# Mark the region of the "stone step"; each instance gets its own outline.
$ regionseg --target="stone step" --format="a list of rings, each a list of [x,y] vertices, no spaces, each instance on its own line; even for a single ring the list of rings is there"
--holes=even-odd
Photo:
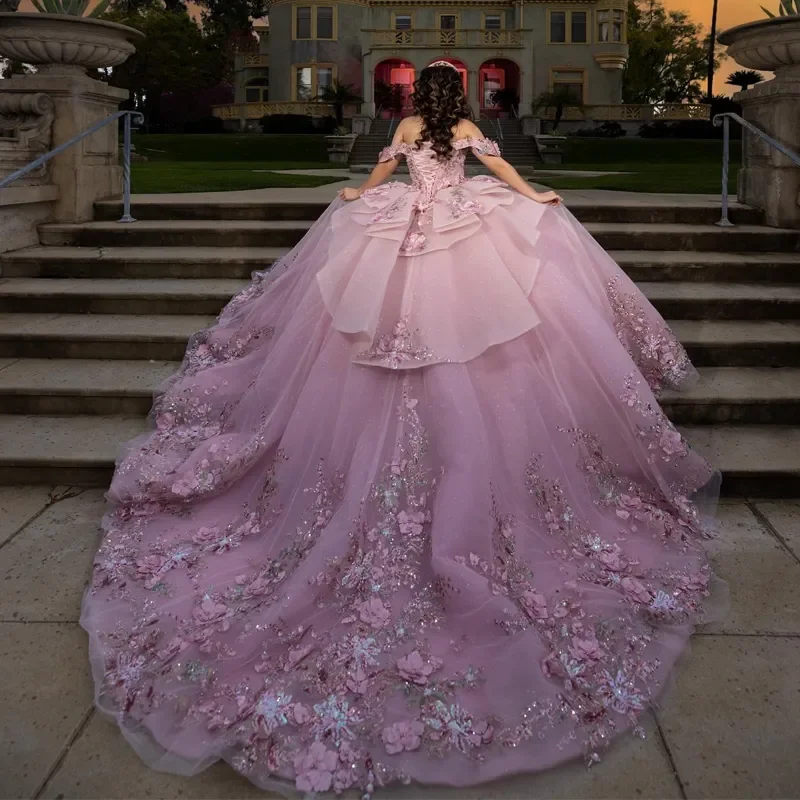
[[[0,312],[45,314],[50,313],[85,314],[118,314],[121,310],[130,315],[207,314],[218,314],[231,297],[247,285],[246,281],[222,279],[70,279],[10,278],[0,280]]]
[[[5,414],[50,415],[147,415],[150,411],[154,390],[179,368],[179,361],[111,361],[72,359],[18,359],[0,363],[0,406]],[[800,369],[750,368],[708,368],[700,368],[701,379],[697,386],[685,393],[666,393],[661,404],[675,423],[714,424],[735,422],[753,424],[790,424],[800,418]]]
[[[256,220],[315,221],[328,206],[326,202],[294,200],[284,203],[231,199],[223,196],[218,199],[198,201],[184,200],[178,196],[140,195],[133,198],[132,215],[139,220],[201,219],[206,220],[229,219]],[[106,200],[95,203],[95,220],[117,222],[123,214],[122,200]]]
[[[699,367],[700,379],[695,387],[683,392],[665,392],[661,399],[661,405],[672,421],[677,424],[697,424],[701,425],[731,423],[762,424],[792,424],[800,420],[800,369],[760,367]]]
[[[291,247],[298,243],[312,225],[311,221],[253,221],[247,220],[210,222],[202,220],[154,220],[122,224],[115,222],[95,222],[84,224],[48,224],[40,226],[40,240],[43,245],[73,245],[93,247],[172,247],[176,246],[213,247]]]
[[[800,282],[800,253],[763,252],[741,253],[669,251],[613,250],[608,253],[634,281],[718,282],[723,281],[748,282],[772,282],[789,283]]]
[[[739,225],[729,228],[722,228],[712,224],[663,224],[616,222],[588,223],[586,227],[605,250],[629,250],[662,251],[666,250],[731,252],[776,251],[795,253],[800,251],[800,230],[770,228],[757,225]]]
[[[157,195],[134,196],[132,212],[137,219],[143,221],[174,220],[248,220],[252,221],[287,220],[316,220],[328,205],[318,202],[296,202],[280,205],[259,200],[232,200],[228,199],[193,201],[162,198]],[[720,206],[718,201],[697,202],[690,205],[623,203],[601,205],[576,197],[569,200],[569,208],[581,222],[713,225],[720,217]],[[761,212],[734,202],[729,209],[730,219],[738,225],[758,225],[762,219]],[[113,200],[96,203],[97,220],[117,222],[122,213],[122,202]],[[540,173],[534,180],[546,181],[546,173]]]
[[[0,358],[66,358],[128,360],[136,359],[174,361],[182,359],[189,339],[194,333],[213,324],[215,316],[106,314],[102,315],[54,314],[0,314]]]
[[[117,314],[121,310],[130,315],[203,314],[218,314],[231,297],[247,285],[245,281],[232,279],[110,279],[106,278],[74,279],[0,278],[0,312],[43,314],[52,313],[81,314]],[[642,282],[639,286],[663,316],[673,319],[705,320],[742,319],[800,319],[800,286],[750,283]]]
[[[747,366],[752,367],[800,367],[800,323],[793,321],[764,321],[738,320],[732,321],[672,320],[667,322],[686,349],[696,367],[714,366],[721,367]]]
[[[254,272],[268,268],[276,261],[289,252],[289,248],[170,247],[126,247],[114,248],[64,247],[33,247],[4,254],[0,258],[0,275],[7,277],[76,278],[110,278],[151,279],[155,278],[246,279]]]
[[[0,358],[60,358],[129,360],[133,359],[174,361],[182,359],[190,335],[214,322],[215,316],[180,315],[88,314],[42,314],[0,313]],[[739,366],[800,367],[800,321],[708,321],[674,320],[669,323],[697,366]]]
[[[58,415],[146,416],[150,411],[155,390],[180,367],[179,361],[53,359],[35,358],[0,361],[0,406],[5,414]]]
[[[296,244],[312,224],[306,221],[282,221],[222,220],[211,223],[201,220],[167,220],[163,221],[143,221],[127,224],[111,222],[96,222],[83,225],[63,224],[47,224],[40,227],[41,242],[45,245],[75,245],[87,247],[124,247],[137,246],[156,247],[179,246],[244,247],[287,247]],[[709,225],[589,222],[586,227],[606,250],[680,250],[730,252],[774,251],[800,252],[800,231],[745,225],[725,228]]]
[[[739,283],[659,282],[639,282],[639,288],[665,318],[688,320],[760,319],[769,320],[800,319],[800,285],[792,284]],[[0,302],[3,288],[0,284]]]
[[[123,444],[146,430],[146,422],[142,417],[52,416],[0,415],[0,485],[40,484],[61,485],[107,485]],[[787,498],[800,496],[800,428],[787,426],[724,425],[720,426],[687,426],[682,429],[690,443],[708,458],[723,474],[723,493],[729,496],[780,497]]]
[[[170,247],[130,247],[108,248],[39,246],[4,254],[0,258],[0,275],[8,277],[77,278],[187,278],[210,279],[214,278],[247,279],[255,271],[265,269],[288,252],[288,248]],[[761,252],[745,253],[623,250],[609,253],[635,281],[717,282],[722,281],[800,283],[800,253]]]

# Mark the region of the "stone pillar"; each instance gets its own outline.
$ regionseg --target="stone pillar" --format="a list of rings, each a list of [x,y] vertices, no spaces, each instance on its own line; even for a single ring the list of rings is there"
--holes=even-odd
[[[728,46],[727,55],[747,69],[774,70],[775,78],[733,96],[742,106],[744,119],[794,153],[800,154],[800,17],[792,15],[773,18],[744,24],[725,31],[718,37],[721,44]],[[743,144],[743,166],[739,174],[739,200],[763,211],[767,225],[800,229],[800,167],[756,135],[745,130]]]
[[[59,198],[55,205],[54,221],[76,223],[89,221],[93,218],[94,204],[97,200],[119,195],[122,190],[122,169],[119,163],[119,134],[117,124],[111,123],[100,131],[74,145],[51,161],[50,182],[58,187]],[[55,148],[68,141],[94,124],[119,110],[120,103],[129,97],[127,91],[90,78],[77,68],[73,72],[62,66],[57,73],[44,68],[34,75],[22,75],[3,81],[1,87],[3,95],[45,93],[54,103],[54,115],[51,146]]]
[[[467,77],[468,100],[473,114],[473,118],[477,121],[480,117],[481,104],[480,101],[480,89],[479,70],[468,70]]]
[[[738,177],[738,197],[741,202],[763,210],[766,223],[771,226],[800,229],[800,168],[787,157],[745,129],[743,136],[743,166]],[[780,75],[773,79],[736,94],[733,98],[742,105],[744,118],[795,153],[800,154],[800,68],[795,74]]]

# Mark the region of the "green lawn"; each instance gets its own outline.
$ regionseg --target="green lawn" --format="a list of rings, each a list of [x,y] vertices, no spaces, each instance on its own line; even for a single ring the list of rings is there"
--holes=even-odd
[[[132,166],[132,188],[134,193],[173,193],[227,191],[268,188],[299,187],[314,187],[343,180],[336,177],[297,175],[289,175],[273,172],[253,171],[267,169],[286,168],[273,162],[220,162],[155,161],[151,162],[135,162]]]
[[[134,134],[133,141],[137,151],[151,160],[202,162],[263,162],[300,163],[305,165],[297,168],[328,166],[327,145],[323,135],[308,135],[220,134],[200,135],[178,134]]]
[[[537,177],[537,182],[543,183],[555,189],[601,189],[640,192],[701,193],[719,194],[721,190],[721,163],[628,163],[615,165],[599,164],[564,165],[565,168],[593,170],[610,169],[625,171],[631,174],[602,176],[598,177],[573,177],[569,176]],[[729,171],[729,191],[735,193],[739,164],[731,164]]]
[[[583,139],[571,137],[563,143],[564,159],[563,164],[541,165],[536,169],[549,170],[602,170],[626,172],[632,174],[586,178],[582,177],[556,176],[539,180],[556,189],[603,189],[625,191],[691,193],[717,193],[721,192],[722,142],[717,140],[640,139],[623,137],[618,139]],[[741,149],[738,142],[732,142],[729,175],[729,190],[735,192],[737,175],[741,160]]]

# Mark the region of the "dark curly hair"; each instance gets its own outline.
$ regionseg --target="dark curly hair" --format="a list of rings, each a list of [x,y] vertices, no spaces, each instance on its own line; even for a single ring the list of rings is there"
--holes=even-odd
[[[422,130],[416,145],[419,149],[423,142],[430,142],[439,160],[447,159],[453,152],[452,142],[453,130],[461,119],[469,119],[471,115],[460,73],[456,69],[446,66],[430,66],[422,70],[414,85],[413,102],[414,112],[422,118]]]

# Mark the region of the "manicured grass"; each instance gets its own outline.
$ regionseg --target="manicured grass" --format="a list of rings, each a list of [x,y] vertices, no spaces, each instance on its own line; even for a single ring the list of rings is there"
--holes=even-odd
[[[256,162],[299,162],[315,166],[328,164],[327,145],[323,135],[210,134],[206,135],[174,134],[134,134],[133,140],[137,151],[151,160],[184,161],[198,162],[205,161],[222,162],[233,161]]]
[[[538,181],[558,190],[567,189],[600,189],[639,192],[698,193],[720,194],[721,190],[721,163],[629,163],[612,165],[602,164],[585,164],[574,168],[593,169],[617,169],[626,171],[630,174],[589,177],[558,176],[537,178]],[[731,164],[729,172],[729,192],[736,193],[736,178],[740,164]]]
[[[616,139],[600,139],[568,137],[562,146],[564,151],[564,167],[581,164],[586,168],[612,167],[619,168],[624,164],[660,163],[665,164],[693,164],[700,163],[721,165],[722,157],[722,141],[713,139],[647,139],[623,137]],[[741,158],[741,147],[739,142],[733,141],[730,149],[731,161],[739,162]]]
[[[276,167],[272,163],[159,161],[149,162],[137,162],[132,165],[132,188],[134,193],[173,193],[227,191],[268,188],[299,187],[315,187],[342,180],[336,177],[297,175],[290,175],[267,171],[253,171]]]

